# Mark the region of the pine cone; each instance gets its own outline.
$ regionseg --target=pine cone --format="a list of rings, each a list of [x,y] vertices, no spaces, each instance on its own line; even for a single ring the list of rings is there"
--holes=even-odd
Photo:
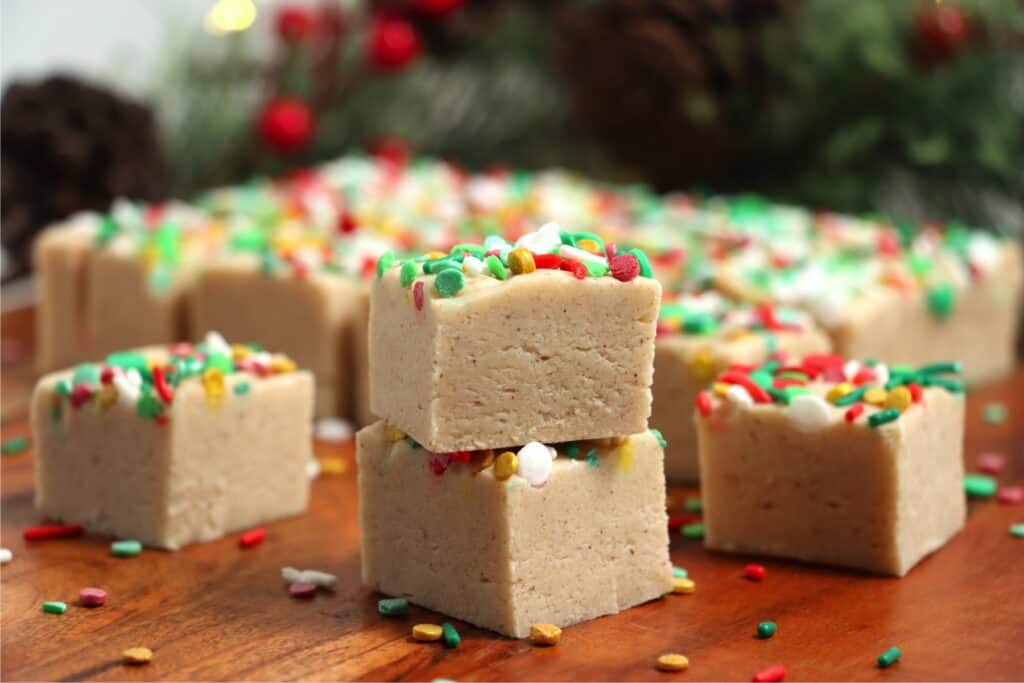
[[[795,0],[612,0],[570,10],[562,17],[557,58],[567,76],[577,118],[621,163],[643,170],[648,180],[663,189],[675,189],[724,177],[742,147],[744,122],[731,120],[730,110],[733,97],[757,98],[761,92],[763,64],[759,48],[758,29],[767,21],[784,13]]]
[[[71,77],[56,76],[34,84],[15,83],[5,91],[0,108],[0,132],[4,145],[2,160],[2,244],[14,261],[14,273],[29,269],[32,236],[52,222],[80,210],[105,210],[114,198],[160,199],[164,194],[166,168],[154,117],[149,107]]]

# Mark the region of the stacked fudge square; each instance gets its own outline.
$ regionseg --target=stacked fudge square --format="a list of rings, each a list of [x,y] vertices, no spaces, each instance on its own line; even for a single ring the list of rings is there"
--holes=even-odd
[[[571,234],[549,225],[510,244],[499,238],[410,259],[384,258],[372,288],[369,324],[371,406],[384,419],[358,432],[357,441],[364,584],[383,593],[400,597],[509,636],[525,638],[533,624],[568,625],[622,610],[671,592],[661,436],[648,430],[655,331],[661,289],[641,251],[618,252],[589,233]]]

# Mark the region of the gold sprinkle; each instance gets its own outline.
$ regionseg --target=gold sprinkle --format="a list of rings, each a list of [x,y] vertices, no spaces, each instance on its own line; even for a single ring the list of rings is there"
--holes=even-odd
[[[552,624],[539,623],[531,625],[529,637],[532,643],[540,645],[556,645],[561,639],[562,629]]]
[[[293,360],[283,355],[275,355],[272,359],[270,365],[272,372],[277,373],[287,373],[294,372],[297,366]]]
[[[336,476],[344,475],[348,472],[349,466],[348,461],[340,457],[324,457],[319,459],[320,465],[320,472],[325,475]]]
[[[143,647],[133,647],[122,651],[122,659],[125,664],[134,665],[143,665],[149,663],[153,657],[153,653],[149,648]]]
[[[835,402],[853,391],[852,385],[844,382],[836,385],[829,390],[826,396],[827,401],[834,404]]]
[[[495,454],[493,449],[488,449],[481,451],[475,451],[472,455],[471,467],[474,473],[479,472],[492,466],[495,461]]]
[[[494,475],[497,480],[504,481],[508,479],[518,471],[518,458],[516,454],[510,451],[506,451],[497,456],[494,467]]]
[[[692,579],[681,577],[675,577],[673,580],[673,588],[672,592],[675,594],[683,594],[687,595],[695,593],[696,587],[695,583]]]
[[[246,360],[251,354],[251,350],[243,345],[235,344],[231,346],[232,358],[235,362]]]
[[[406,438],[406,433],[395,427],[390,423],[385,423],[385,438],[390,442],[396,442]]]
[[[706,346],[700,349],[686,362],[691,375],[697,380],[702,383],[709,381],[715,373],[713,357],[711,351]]]
[[[889,391],[885,399],[885,408],[896,408],[900,413],[904,412],[913,402],[913,398],[911,392],[904,386],[898,386]]]
[[[527,249],[520,247],[510,251],[508,255],[508,260],[509,266],[514,275],[533,273],[536,269],[535,262],[532,253]]]
[[[118,395],[115,385],[111,384],[108,384],[101,387],[97,395],[97,402],[102,412],[105,412],[116,403]]]
[[[873,387],[865,392],[863,396],[863,401],[871,405],[880,406],[886,402],[887,393],[883,387]]]
[[[682,671],[687,670],[689,666],[689,662],[687,657],[683,655],[675,653],[667,653],[658,657],[657,666],[659,670],[671,672]]]
[[[443,632],[441,626],[434,624],[417,624],[412,627],[412,636],[416,641],[427,642],[436,641],[440,639]]]

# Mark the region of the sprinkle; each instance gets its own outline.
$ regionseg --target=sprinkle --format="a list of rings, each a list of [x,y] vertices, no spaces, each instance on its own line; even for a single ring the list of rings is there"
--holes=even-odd
[[[617,280],[624,282],[629,282],[636,278],[640,273],[640,265],[638,259],[632,253],[621,253],[616,255],[609,260],[609,266],[612,276]]]
[[[792,398],[785,410],[795,427],[802,432],[811,432],[818,431],[826,427],[830,421],[829,406],[824,400],[814,394],[803,394]]]
[[[652,428],[648,431],[655,437],[661,448],[665,448],[668,444],[666,440],[660,430]]]
[[[102,606],[107,601],[107,594],[103,589],[92,587],[81,588],[79,595],[79,605],[87,607],[95,607]]]
[[[658,657],[657,662],[657,668],[662,671],[671,672],[684,671],[688,669],[689,665],[689,661],[687,657],[681,654],[675,653],[666,653]]]
[[[436,292],[443,297],[448,298],[455,296],[464,288],[465,280],[463,273],[459,270],[455,268],[446,268],[437,274],[434,281],[434,287]]]
[[[57,614],[64,614],[67,609],[67,604],[60,601],[47,601],[42,604],[42,610],[44,613]]]
[[[122,651],[122,662],[127,665],[143,665],[147,664],[152,660],[153,654],[149,648],[143,647],[134,647]]]
[[[1010,525],[1009,532],[1012,537],[1019,538],[1024,538],[1024,523],[1016,523]]]
[[[668,529],[671,531],[681,530],[684,526],[693,522],[700,520],[700,516],[695,514],[688,514],[686,515],[670,515],[668,518]]]
[[[633,255],[637,260],[639,267],[639,275],[648,278],[653,278],[653,271],[649,260],[646,255],[641,249],[635,248],[624,249],[622,253]]]
[[[309,480],[313,480],[319,477],[320,473],[320,466],[319,462],[315,457],[311,457],[306,464],[306,475]]]
[[[1024,502],[1024,487],[1014,486],[1009,487],[1004,487],[1000,488],[996,496],[997,501],[1004,504],[1016,504]]]
[[[242,534],[239,539],[239,546],[242,548],[249,548],[262,543],[266,535],[265,529],[261,528],[255,528]]]
[[[767,639],[772,637],[777,632],[777,625],[771,621],[765,621],[758,624],[756,636],[761,639]]]
[[[898,661],[901,656],[901,650],[897,647],[894,646],[882,653],[877,659],[877,664],[879,668],[887,668]]]
[[[734,371],[729,371],[718,377],[719,381],[731,384],[738,384],[744,387],[755,401],[759,403],[772,403],[771,397],[764,388],[755,383],[752,377],[742,372]]]
[[[837,407],[846,407],[856,404],[861,401],[864,395],[870,387],[864,386],[859,386],[851,392],[835,400],[834,403]]]
[[[887,395],[886,390],[881,387],[872,387],[865,392],[863,396],[863,400],[870,405],[881,406],[885,403]]]
[[[743,387],[737,384],[727,386],[725,397],[732,404],[746,408],[752,406],[754,402],[748,391]]]
[[[886,408],[895,409],[901,413],[905,411],[913,402],[913,397],[909,389],[904,386],[897,386],[887,393],[884,404]]]
[[[688,576],[687,569],[675,566],[673,568],[673,578],[687,578]]]
[[[24,451],[29,447],[30,441],[28,437],[24,436],[18,436],[3,441],[0,445],[0,452],[4,455],[10,455],[19,453]]]
[[[141,543],[136,540],[123,540],[112,542],[110,546],[110,551],[113,556],[118,557],[133,557],[139,555],[142,549]]]
[[[857,403],[848,408],[844,415],[844,418],[847,423],[853,423],[864,411],[864,405],[860,403]]]
[[[7,548],[0,548],[0,565],[5,565],[12,561],[13,557],[13,554],[11,550]]]
[[[423,642],[430,642],[440,640],[443,634],[443,628],[435,624],[417,624],[412,627],[412,635],[413,639]]]
[[[494,475],[497,480],[504,481],[508,479],[518,471],[519,463],[517,455],[510,451],[505,451],[498,455],[495,460],[494,469]]]
[[[329,590],[333,590],[337,580],[335,575],[315,570],[300,570],[287,566],[282,568],[281,574],[284,581],[290,583],[311,583],[320,588]]]
[[[317,440],[329,443],[343,443],[351,440],[353,435],[353,428],[350,422],[346,420],[334,417],[329,418],[321,418],[314,423],[314,436]]]
[[[829,390],[826,395],[826,400],[834,405],[837,400],[850,393],[853,391],[853,385],[844,382],[836,385]]]
[[[527,249],[519,247],[509,252],[508,259],[509,266],[513,274],[519,275],[533,273],[536,269],[533,254]]]
[[[898,419],[900,415],[899,411],[893,408],[890,408],[876,413],[869,416],[868,421],[870,427],[875,428]]]
[[[536,487],[543,486],[549,478],[552,468],[552,459],[546,446],[538,442],[530,442],[522,447],[517,453],[518,465],[517,473],[528,481],[531,485]]]
[[[408,600],[404,598],[385,598],[378,601],[378,611],[381,615],[391,617],[404,616],[408,614],[410,605]]]
[[[749,564],[745,566],[744,574],[745,578],[751,581],[758,582],[763,581],[766,575],[766,570],[764,566],[756,564]]]
[[[376,272],[376,278],[379,279],[383,276],[384,272],[393,265],[395,257],[393,251],[386,251],[381,255],[377,261],[375,270]]]
[[[203,371],[201,379],[208,401],[215,403],[224,396],[224,374],[218,367],[208,367]]]
[[[233,393],[238,396],[242,396],[250,394],[251,387],[248,382],[240,382],[233,387]]]
[[[481,275],[485,267],[483,261],[472,255],[467,255],[462,264],[462,270],[465,275],[472,277],[477,277]]]
[[[403,262],[400,269],[399,280],[402,288],[409,288],[415,280],[418,274],[418,268],[416,262],[409,260]]]
[[[703,523],[695,522],[683,526],[680,533],[685,537],[691,539],[703,539],[705,530]]]
[[[990,476],[977,474],[968,474],[964,476],[964,487],[967,495],[972,497],[989,498],[995,495],[998,486],[996,480]]]
[[[600,462],[600,458],[598,457],[598,453],[597,448],[593,447],[588,450],[586,457],[586,461],[588,466],[595,468],[599,468],[601,463]]]
[[[999,474],[1005,468],[1006,458],[1004,455],[996,453],[984,453],[978,457],[977,467],[982,472],[990,474]]]
[[[1007,409],[1004,403],[998,402],[992,402],[985,405],[983,409],[983,421],[988,424],[997,425],[1004,423],[1007,418]]]
[[[958,361],[949,361],[927,364],[919,368],[918,372],[925,375],[946,374],[954,374],[958,375],[962,373],[962,364]]]
[[[414,285],[412,289],[414,304],[417,311],[422,310],[424,305],[424,286],[423,281],[417,281]]]
[[[540,253],[532,255],[537,269],[559,269],[562,261],[561,257],[557,254],[549,254]]]
[[[696,589],[695,581],[687,577],[673,577],[673,585],[672,592],[675,594],[689,595],[694,593]]]
[[[67,538],[80,536],[84,534],[84,526],[72,524],[70,525],[45,525],[28,528],[23,533],[24,540],[38,540],[54,538]]]
[[[153,385],[156,392],[161,401],[166,404],[170,404],[173,399],[173,393],[167,383],[163,368],[156,364],[152,369]]]
[[[493,254],[488,256],[483,260],[489,272],[498,280],[506,280],[508,276],[507,270],[501,260]]]
[[[699,497],[687,497],[684,502],[684,510],[691,513],[701,513],[703,508],[702,503],[702,499]]]
[[[531,624],[529,638],[531,642],[537,645],[547,645],[552,646],[558,644],[562,633],[562,629],[556,625],[544,623]]]
[[[391,444],[406,438],[406,433],[393,425],[388,421],[385,425],[385,437]]]
[[[708,417],[712,411],[712,404],[710,394],[706,391],[702,390],[696,395],[695,404],[700,414],[704,417]]]
[[[928,308],[934,317],[941,319],[946,319],[952,314],[955,304],[956,296],[951,284],[945,283],[932,288],[927,292],[926,297]]]
[[[461,638],[454,626],[446,622],[442,624],[442,638],[444,646],[449,649],[457,648],[461,642]]]
[[[540,228],[533,232],[525,234],[517,240],[515,246],[527,250],[537,253],[546,253],[558,248],[562,243],[561,230],[557,223],[550,222],[541,226]]]
[[[317,590],[316,584],[308,582],[296,582],[289,585],[289,594],[295,598],[312,598],[315,594]]]
[[[756,683],[773,683],[783,681],[786,674],[785,668],[781,665],[774,665],[755,673],[752,680]]]

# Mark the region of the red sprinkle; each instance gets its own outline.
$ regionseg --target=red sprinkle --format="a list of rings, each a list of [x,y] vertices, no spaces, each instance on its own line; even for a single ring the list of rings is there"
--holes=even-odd
[[[978,457],[978,469],[982,472],[990,474],[999,474],[1005,468],[1006,458],[1002,454],[994,453],[984,453]]]
[[[152,370],[154,389],[161,400],[166,404],[170,404],[173,399],[173,393],[167,383],[164,369],[158,365],[155,365]]]
[[[639,262],[633,254],[624,253],[616,255],[609,260],[609,266],[613,277],[618,280],[624,282],[632,281],[640,274],[640,267]]]
[[[100,380],[103,385],[108,385],[112,383],[114,375],[114,371],[112,367],[106,365],[101,371]]]
[[[79,603],[81,606],[92,607],[102,606],[107,600],[107,594],[103,589],[92,587],[87,587],[80,590],[79,595]]]
[[[617,247],[616,243],[608,242],[610,243],[606,243],[605,248],[606,257],[609,259],[613,258],[617,252]]]
[[[668,520],[668,529],[671,531],[677,531],[686,525],[700,520],[702,516],[695,514],[690,514],[686,515],[669,515]]]
[[[911,395],[912,399],[914,403],[920,403],[923,398],[923,391],[922,387],[918,384],[914,382],[911,382],[905,385]]]
[[[875,381],[876,377],[874,370],[868,367],[861,367],[853,378],[853,384],[858,386],[870,382]]]
[[[846,412],[844,417],[847,423],[853,423],[864,411],[864,406],[862,403],[858,403],[851,406]]]
[[[317,590],[317,585],[312,583],[300,582],[290,584],[289,591],[292,597],[299,598],[312,598],[315,594]]]
[[[414,283],[412,292],[415,307],[417,311],[421,311],[424,304],[424,290],[423,281],[421,280]]]
[[[1010,487],[1003,487],[999,489],[996,495],[996,498],[998,502],[1006,504],[1018,504],[1024,501],[1024,487],[1016,486],[1012,486]]]
[[[450,462],[469,463],[471,460],[471,451],[459,451],[446,454]]]
[[[876,245],[879,253],[888,256],[893,256],[899,253],[900,244],[896,236],[893,233],[885,231],[878,234]]]
[[[695,405],[702,416],[706,417],[710,415],[712,411],[712,404],[710,394],[706,391],[699,391],[695,400]]]
[[[354,232],[357,227],[356,219],[348,212],[342,212],[339,217],[338,222],[338,229],[341,234],[348,234]]]
[[[78,409],[90,400],[92,395],[92,391],[89,386],[83,384],[79,384],[74,386],[69,397],[70,403],[73,409]]]
[[[784,665],[775,665],[762,670],[755,673],[752,680],[756,683],[762,683],[783,681],[786,673]]]
[[[429,467],[434,474],[439,476],[444,474],[448,467],[449,463],[449,457],[445,454],[434,453],[430,455],[429,463]]]
[[[745,566],[744,576],[749,580],[759,582],[765,578],[766,570],[764,566],[756,564],[749,564]]]
[[[265,539],[266,533],[264,528],[255,528],[242,534],[239,539],[239,546],[243,548],[248,548],[260,544]]]
[[[570,272],[578,279],[582,280],[586,278],[588,274],[588,272],[584,264],[578,261],[570,259],[563,259],[560,266],[561,269]]]
[[[741,386],[748,391],[756,403],[772,403],[771,396],[761,387],[752,380],[748,375],[738,372],[730,371],[722,374],[719,378],[719,381],[729,384],[736,384]]]
[[[24,540],[38,540],[54,538],[67,538],[80,536],[84,534],[84,528],[80,525],[40,525],[42,526],[33,527],[26,529],[23,533]]]
[[[557,269],[560,267],[562,260],[558,254],[552,254],[533,254],[534,262],[537,269]]]

